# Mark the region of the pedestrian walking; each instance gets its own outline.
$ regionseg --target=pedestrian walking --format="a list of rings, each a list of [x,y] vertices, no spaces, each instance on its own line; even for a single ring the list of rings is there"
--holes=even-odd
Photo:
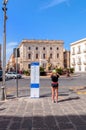
[[[57,70],[53,70],[51,76],[51,85],[52,97],[52,101],[53,103],[58,102],[58,89],[59,83],[58,82],[59,74],[55,71]]]

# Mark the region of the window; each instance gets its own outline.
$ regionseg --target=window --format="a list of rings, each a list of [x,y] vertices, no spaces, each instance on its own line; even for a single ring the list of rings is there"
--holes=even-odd
[[[50,50],[52,50],[52,47],[50,47]]]
[[[28,47],[29,50],[31,50],[31,47]]]
[[[84,57],[85,61],[86,59],[86,54]]]
[[[57,53],[57,58],[59,58],[59,53]]]
[[[86,54],[86,42],[84,45],[84,51]]]
[[[82,58],[78,57],[78,64],[81,64],[81,59]]]
[[[72,66],[75,66],[75,58],[72,58]]]
[[[52,52],[50,55],[50,58],[52,58]]]
[[[75,47],[73,47],[72,50],[72,55],[76,54],[75,53]]]
[[[46,64],[44,62],[43,65],[44,69],[46,66]]]
[[[45,59],[45,54],[43,54],[43,59]]]
[[[29,64],[28,64],[28,65],[29,70],[31,65]]]
[[[79,71],[81,71],[81,66],[79,66]]]
[[[38,54],[36,54],[36,59],[38,59]]]
[[[86,65],[85,67],[85,72],[86,70]]]
[[[81,53],[81,49],[79,45],[78,48],[78,49],[77,53],[80,54]]]
[[[58,50],[59,50],[58,46],[57,49]]]
[[[43,47],[43,50],[45,50],[45,47]]]
[[[86,42],[84,45],[85,49],[86,47]]]
[[[73,63],[75,63],[75,58],[73,58]]]
[[[36,50],[38,50],[38,47],[36,47]]]
[[[31,59],[31,54],[28,54],[28,59]]]

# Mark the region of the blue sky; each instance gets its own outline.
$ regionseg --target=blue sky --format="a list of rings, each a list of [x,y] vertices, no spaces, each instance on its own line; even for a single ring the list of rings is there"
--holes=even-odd
[[[6,42],[7,47],[6,50],[7,54],[6,58],[8,61],[8,59],[11,54],[13,50],[13,48],[17,47],[23,39],[41,39],[46,40],[44,39],[51,40],[63,40],[64,42],[64,46],[68,51],[70,48],[70,43],[71,43],[84,38],[86,37],[86,0],[8,0],[7,9],[8,7],[7,14],[8,17],[7,22],[7,44]],[[2,5],[3,0],[0,0],[0,42],[2,45],[3,41],[3,13],[2,9],[3,3]]]

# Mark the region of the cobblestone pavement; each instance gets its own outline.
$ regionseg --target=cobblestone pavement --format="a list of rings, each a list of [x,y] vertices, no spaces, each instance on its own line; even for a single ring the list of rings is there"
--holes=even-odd
[[[35,99],[33,99],[29,97],[23,97],[19,98],[9,99],[5,101],[0,101],[0,130],[86,130],[86,95],[81,94],[79,95],[73,96],[73,95],[69,97],[63,95],[61,96],[60,94],[59,98],[58,103],[52,103],[51,101],[51,97],[42,97]]]

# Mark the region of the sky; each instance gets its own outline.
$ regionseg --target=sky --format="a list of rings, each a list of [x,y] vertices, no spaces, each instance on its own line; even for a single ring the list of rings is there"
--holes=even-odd
[[[8,18],[6,22],[6,60],[7,62],[9,58],[13,51],[13,48],[16,48],[20,44],[23,39],[48,40],[63,40],[64,42],[64,48],[68,50],[70,50],[70,45],[71,43],[81,39],[86,38],[86,0],[8,0],[7,7],[7,16]],[[4,13],[2,10],[3,4],[3,0],[0,0],[0,42],[3,46],[3,21],[4,21],[3,17]]]

